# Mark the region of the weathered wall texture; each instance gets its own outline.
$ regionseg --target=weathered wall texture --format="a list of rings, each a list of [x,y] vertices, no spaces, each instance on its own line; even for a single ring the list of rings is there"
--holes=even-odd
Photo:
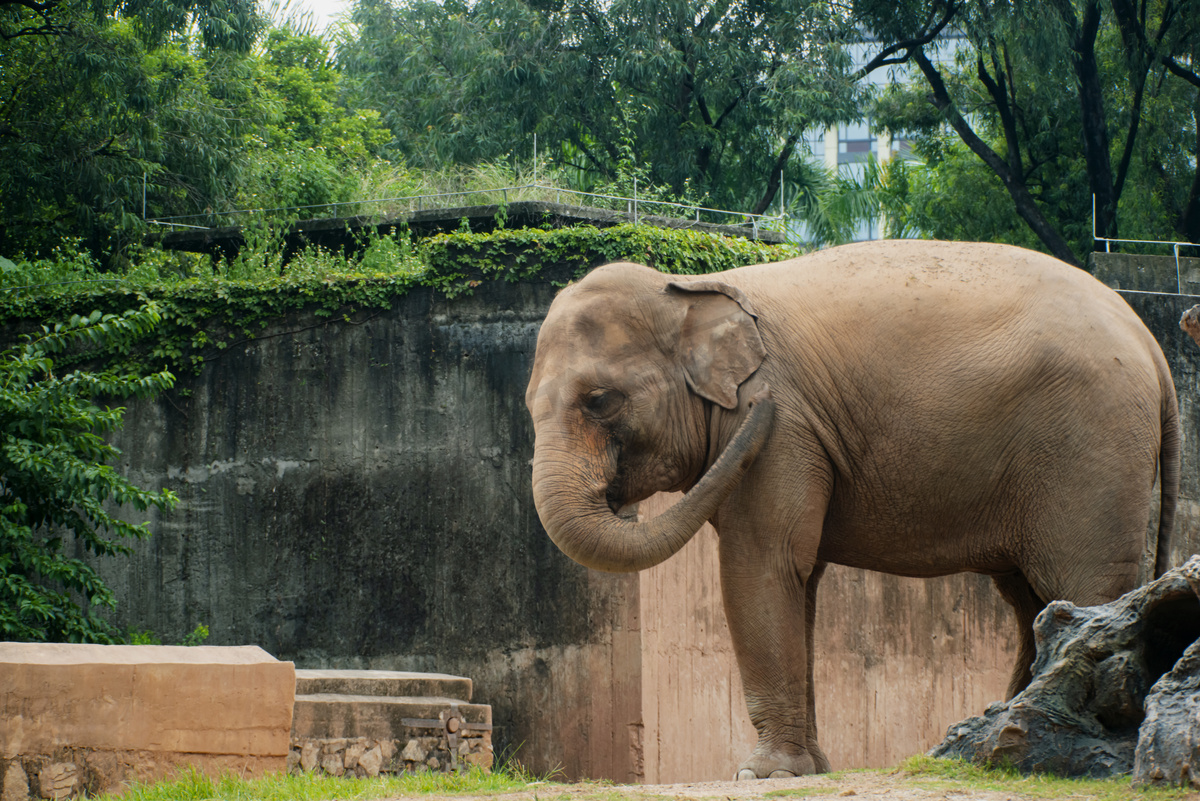
[[[158,402],[132,405],[119,440],[128,474],[145,485],[173,487],[182,500],[132,558],[105,563],[104,573],[118,590],[121,620],[178,640],[199,622],[210,626],[212,644],[256,644],[300,667],[362,667],[449,672],[472,677],[477,701],[493,705],[497,756],[519,748],[518,758],[536,771],[560,767],[567,775],[650,781],[728,777],[752,741],[720,603],[712,534],[704,534],[668,563],[636,576],[591,573],[559,554],[538,523],[530,492],[531,425],[522,401],[538,327],[555,290],[548,282],[490,283],[454,302],[417,289],[387,312],[356,313],[352,326],[298,315],[231,349]],[[1004,695],[1013,640],[1009,613],[985,578],[964,576],[922,582],[831,567],[820,592],[817,680],[820,736],[836,768],[888,764],[940,741],[946,727]],[[1195,452],[1199,349],[1176,328],[1179,315],[1197,299],[1131,294],[1131,302],[1159,336],[1176,372],[1185,416],[1183,534],[1173,546],[1177,561],[1200,545],[1200,493]]]

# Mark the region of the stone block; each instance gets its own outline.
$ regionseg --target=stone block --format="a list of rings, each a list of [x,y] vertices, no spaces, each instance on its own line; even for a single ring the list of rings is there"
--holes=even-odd
[[[293,664],[278,661],[258,647],[197,647],[11,643],[0,643],[0,757],[52,753],[60,747],[208,754],[277,756],[282,770],[288,749],[295,682]]]
[[[451,704],[455,704],[468,732],[473,725],[492,725],[491,706],[483,704],[458,703],[455,699],[360,696],[332,694],[297,695],[295,702],[292,733],[296,738],[320,738],[326,742],[333,738],[350,738],[393,739],[403,741],[414,735],[421,735],[427,731],[408,725],[405,720],[438,720],[440,714]]]
[[[344,766],[346,770],[351,770],[357,767],[362,756],[366,751],[365,743],[356,742],[346,747],[344,754]]]
[[[306,772],[312,771],[317,767],[320,753],[320,745],[314,742],[305,742],[300,749],[300,757],[299,762],[302,769]]]
[[[29,785],[28,778],[20,762],[16,760],[11,760],[7,764],[3,778],[2,792],[0,792],[0,801],[28,801],[29,795]]]
[[[429,697],[450,698],[466,701],[471,701],[473,689],[471,678],[444,674],[375,670],[321,670],[305,669],[296,671],[296,695],[333,694],[363,696],[414,697]]]
[[[80,771],[77,765],[67,762],[58,762],[44,765],[38,774],[39,788],[39,795],[44,799],[50,799],[54,801],[70,797],[74,794],[79,782]]]
[[[365,772],[367,776],[372,777],[379,775],[384,763],[383,751],[380,746],[376,746],[364,752],[358,760],[358,764]]]

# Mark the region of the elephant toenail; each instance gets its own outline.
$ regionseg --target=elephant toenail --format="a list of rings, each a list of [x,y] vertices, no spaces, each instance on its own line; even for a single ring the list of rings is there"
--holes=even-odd
[[[741,769],[736,776],[736,781],[755,780],[758,778],[755,772],[749,769]]]
[[[772,779],[783,778],[790,778],[795,777],[796,774],[786,769],[778,769],[773,771],[769,774],[768,778]]]

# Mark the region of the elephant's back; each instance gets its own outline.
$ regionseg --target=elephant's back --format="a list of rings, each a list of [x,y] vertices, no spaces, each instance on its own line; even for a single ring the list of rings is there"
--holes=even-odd
[[[991,293],[1000,299],[1022,291],[1050,291],[1069,288],[1094,296],[1106,288],[1087,273],[1046,254],[1004,244],[926,240],[875,240],[821,250],[790,260],[744,268],[748,271],[773,273],[778,280],[794,276],[816,291],[856,291],[863,294],[919,294],[923,291],[969,291],[973,294]]]
[[[991,351],[1018,343],[1031,348],[1042,342],[1052,349],[1072,343],[1082,350],[1093,348],[1133,357],[1156,370],[1162,353],[1146,327],[1123,299],[1088,273],[1045,254],[1002,244],[913,240],[882,240],[836,247],[787,261],[744,268],[747,290],[770,319],[772,308],[804,306],[810,324],[841,339],[897,342],[912,357],[924,342],[940,348],[950,341]],[[793,317],[786,311],[779,318]]]

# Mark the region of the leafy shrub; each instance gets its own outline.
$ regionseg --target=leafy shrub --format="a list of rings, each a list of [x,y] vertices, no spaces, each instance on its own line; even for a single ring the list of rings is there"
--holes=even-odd
[[[110,514],[108,503],[142,510],[171,508],[177,498],[168,490],[150,492],[134,486],[107,464],[120,453],[102,437],[120,427],[124,408],[104,406],[100,399],[152,395],[173,385],[173,376],[165,370],[145,376],[112,369],[91,372],[81,369],[59,369],[55,360],[77,363],[105,351],[123,349],[155,328],[161,317],[156,306],[150,305],[118,315],[94,313],[26,335],[23,344],[0,353],[0,638],[31,641],[116,642],[120,637],[96,611],[115,607],[115,597],[93,568],[69,554],[80,549],[102,556],[128,552],[131,548],[121,540],[148,536],[146,525],[133,525]]]

